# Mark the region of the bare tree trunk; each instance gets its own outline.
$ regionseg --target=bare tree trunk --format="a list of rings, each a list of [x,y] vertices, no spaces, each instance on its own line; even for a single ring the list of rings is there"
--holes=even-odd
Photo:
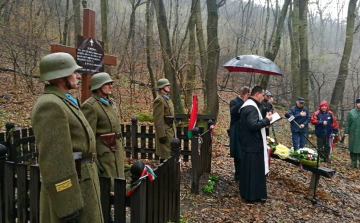
[[[104,53],[108,53],[109,49],[108,44],[109,43],[108,38],[108,1],[106,0],[101,0],[101,24],[102,36],[102,40],[104,43]]]
[[[66,0],[66,6],[65,19],[63,31],[63,35],[61,44],[64,45],[66,45],[67,38],[69,26],[69,23],[71,19],[71,16],[69,19],[69,0]]]
[[[207,50],[208,62],[205,80],[206,90],[204,93],[206,102],[204,110],[205,114],[212,114],[217,117],[219,110],[219,101],[217,87],[217,76],[219,60],[220,49],[218,39],[218,17],[219,19],[218,10],[220,6],[221,8],[221,3],[218,5],[216,0],[207,0],[208,19],[207,22],[207,33],[208,41],[207,40],[208,49]]]
[[[191,108],[193,90],[195,83],[196,65],[195,67],[196,59],[195,55],[196,53],[196,49],[195,28],[196,20],[194,12],[195,6],[195,5],[198,0],[192,0],[191,12],[190,19],[188,27],[189,33],[189,45],[188,50],[187,75],[185,87],[186,88],[185,95],[185,106],[189,112]]]
[[[263,42],[263,46],[264,56],[266,52],[266,45],[267,35],[268,27],[267,29],[268,25],[270,16],[270,5],[269,0],[266,0],[266,18],[265,27],[264,25],[265,29]]]
[[[200,71],[204,92],[206,91],[205,79],[206,75],[207,65],[207,57],[206,59],[207,54],[206,50],[204,37],[202,23],[201,9],[200,4],[200,0],[196,1],[195,9],[194,14],[195,12],[196,24],[196,34],[198,45],[200,57],[201,67],[201,71]]]
[[[266,54],[265,52],[265,57],[273,61],[274,61],[277,55],[278,51],[280,47],[284,23],[288,9],[289,3],[290,5],[291,0],[285,0],[284,4],[281,11],[276,28],[275,37],[272,43],[272,47],[267,49]],[[270,76],[268,75],[262,75],[258,81],[258,85],[259,85],[265,89],[267,88],[267,86]]]
[[[131,1],[132,9],[130,17],[130,26],[128,35],[124,46],[124,50],[122,51],[122,55],[117,69],[119,72],[122,67],[124,63],[126,56],[126,55],[130,55],[133,53],[129,52],[128,53],[129,46],[131,50],[132,45],[131,47],[132,44],[129,44],[132,39],[134,38],[135,32],[135,25],[136,19],[135,14],[136,16],[136,10],[138,7],[147,2],[141,2],[141,0],[133,0]]]
[[[299,47],[299,0],[294,0],[292,7],[293,5],[292,11],[289,18],[289,27],[288,29],[290,34],[291,54],[291,87],[292,91],[291,94],[292,102],[295,102],[300,93],[299,60],[300,56]]]
[[[56,1],[58,0],[55,0],[55,5],[57,17],[58,25],[59,34],[60,40],[60,44],[62,44],[63,43],[61,31],[61,17],[59,11],[60,0]]]
[[[345,82],[347,78],[348,72],[348,66],[350,58],[352,51],[354,31],[355,13],[356,6],[357,2],[357,0],[350,0],[349,3],[348,9],[348,13],[346,29],[346,36],[343,54],[341,61],[338,75],[334,89],[333,93],[332,94],[330,105],[331,110],[335,112],[336,114],[337,108],[338,106],[343,97],[344,93],[345,86]]]
[[[174,23],[174,27],[172,28],[173,32],[172,37],[172,47],[174,50],[174,54],[176,55],[177,37],[176,33],[178,32],[179,20],[179,0],[175,0],[175,19],[174,17],[175,21],[174,22],[170,21],[173,25]],[[179,50],[181,50],[180,48]]]
[[[164,5],[163,0],[152,0],[155,6],[156,12],[157,21],[160,43],[162,50],[162,56],[164,64],[164,70],[165,76],[170,82],[172,87],[171,90],[172,92],[171,97],[174,104],[176,114],[177,113],[185,113],[182,105],[179,91],[179,87],[177,81],[175,68],[175,63],[171,46],[170,41],[169,31],[167,25],[167,21],[165,9]]]
[[[307,105],[309,101],[309,71],[308,50],[308,42],[307,37],[308,39],[307,30],[307,20],[308,4],[308,0],[303,0],[299,1],[299,37],[300,59],[300,84],[301,82],[300,91],[300,95],[305,99],[306,103]]]
[[[101,0],[101,24],[102,36],[102,40],[104,43],[104,53],[108,54],[109,53],[109,49],[108,30],[108,0]],[[111,70],[109,65],[104,65],[104,71],[110,74]]]
[[[275,35],[275,31],[277,26],[276,21],[278,21],[279,17],[279,7],[278,0],[276,0],[275,13],[273,13],[274,15],[274,20],[275,22],[273,24],[273,28],[270,36],[268,40],[267,48],[268,50],[272,48],[274,35]],[[265,54],[266,56],[266,51]],[[266,43],[266,40],[265,41]]]
[[[10,17],[12,12],[13,6],[17,3],[15,2],[17,1],[13,2],[10,0],[5,0],[1,5],[0,12],[2,12],[1,17],[1,21],[3,21],[4,25],[8,25],[10,21]]]
[[[77,36],[82,34],[81,21],[80,17],[81,13],[80,6],[80,0],[73,0],[73,4],[74,24],[74,43],[76,46],[77,40]],[[70,44],[69,42],[68,44]]]
[[[146,5],[146,51],[147,67],[149,71],[150,79],[152,87],[151,91],[152,93],[153,99],[155,99],[157,95],[156,92],[156,83],[153,70],[151,64],[151,54],[152,44],[152,40],[153,14],[153,10],[151,2],[151,0],[147,0]]]

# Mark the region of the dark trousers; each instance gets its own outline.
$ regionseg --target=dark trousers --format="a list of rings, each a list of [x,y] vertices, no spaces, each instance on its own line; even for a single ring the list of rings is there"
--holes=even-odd
[[[304,148],[305,144],[305,139],[306,131],[303,135],[301,132],[292,132],[292,139],[294,150],[297,150],[299,148]],[[300,137],[300,146],[298,140]]]
[[[359,168],[360,166],[360,153],[356,153],[350,152],[351,164],[352,167],[356,167],[357,165],[358,160],[359,162]]]
[[[241,163],[241,159],[234,158],[235,175],[234,178],[235,176],[235,181],[239,182],[240,180],[240,171]]]
[[[266,132],[266,136],[269,136],[269,128],[265,128]]]
[[[324,159],[326,161],[328,161],[330,152],[330,148],[329,139],[328,137],[317,137],[317,146],[319,150],[320,157]]]

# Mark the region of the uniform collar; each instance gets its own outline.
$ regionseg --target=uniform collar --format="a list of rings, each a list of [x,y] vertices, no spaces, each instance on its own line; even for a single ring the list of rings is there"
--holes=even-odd
[[[161,92],[160,91],[160,95],[166,99],[169,100],[170,98],[168,94],[164,94]]]
[[[93,92],[92,94],[92,98],[93,97],[102,103],[106,105],[110,105],[108,104],[112,103],[112,99],[109,97],[105,98],[98,94],[99,93]]]
[[[53,94],[59,97],[64,100],[68,101],[71,104],[77,107],[78,107],[78,103],[77,99],[76,99],[69,93],[64,92],[64,91],[57,87],[52,85],[45,85],[44,92],[44,94]]]

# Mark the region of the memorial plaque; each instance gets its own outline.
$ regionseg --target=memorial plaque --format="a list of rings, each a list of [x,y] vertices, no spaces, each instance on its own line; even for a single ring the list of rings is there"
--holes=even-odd
[[[89,74],[93,74],[104,71],[104,43],[101,41],[96,40],[88,37],[78,35],[77,41],[76,60],[78,65],[84,67],[78,71]]]

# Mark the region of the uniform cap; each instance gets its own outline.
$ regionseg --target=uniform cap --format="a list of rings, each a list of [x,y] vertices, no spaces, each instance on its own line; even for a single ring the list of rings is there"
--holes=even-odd
[[[298,97],[297,101],[301,103],[305,103],[305,99],[302,97]]]
[[[108,83],[112,83],[113,81],[108,73],[102,72],[100,73],[95,74],[91,77],[90,84],[90,90],[93,91],[93,90],[101,88],[104,84]]]
[[[166,86],[169,86],[170,85],[170,81],[169,83],[168,79],[164,78],[160,79],[159,79],[157,83],[157,89],[161,89]]]
[[[77,65],[75,60],[70,54],[61,52],[57,52],[59,53],[55,53],[49,54],[43,57],[40,61],[40,81],[46,81],[60,78],[65,77],[72,75],[75,71],[83,67],[81,67]]]

